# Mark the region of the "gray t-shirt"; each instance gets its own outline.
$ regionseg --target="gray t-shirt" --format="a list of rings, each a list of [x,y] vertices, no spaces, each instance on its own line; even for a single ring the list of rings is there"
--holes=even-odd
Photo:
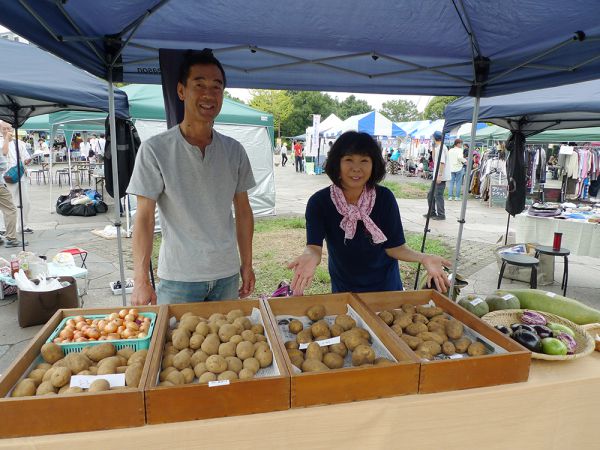
[[[245,150],[239,142],[214,130],[211,144],[206,147],[204,158],[198,147],[188,143],[181,133],[179,126],[176,126],[143,142],[137,155],[134,171],[127,192],[131,194],[143,196],[157,201],[162,231],[162,242],[159,255],[158,276],[166,280],[194,282],[215,280],[231,276],[239,272],[239,259],[234,219],[232,213],[232,202],[235,193],[248,191],[255,183],[249,160]]]

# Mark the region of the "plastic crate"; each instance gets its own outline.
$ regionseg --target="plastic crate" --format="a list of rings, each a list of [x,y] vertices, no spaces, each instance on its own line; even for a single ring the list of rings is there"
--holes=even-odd
[[[125,348],[131,348],[135,351],[146,349],[149,349],[151,338],[153,333],[156,320],[156,313],[148,312],[141,312],[139,316],[149,317],[151,321],[147,337],[140,339],[130,339],[112,340],[94,341],[71,343],[58,343],[64,354],[80,352],[87,347],[99,345],[107,342],[113,344],[117,350]],[[77,316],[73,316],[69,317],[65,317],[50,336],[46,342],[52,342],[58,335],[65,325],[67,320],[72,319]],[[104,319],[108,314],[101,314],[99,315],[84,315],[83,317],[87,319]]]

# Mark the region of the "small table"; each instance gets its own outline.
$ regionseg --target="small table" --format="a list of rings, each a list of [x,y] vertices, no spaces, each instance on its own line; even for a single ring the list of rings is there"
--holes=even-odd
[[[95,182],[95,190],[98,191],[98,186],[100,183],[101,190],[102,200],[104,200],[104,183],[105,177],[101,175],[93,174],[91,174],[91,177],[94,178]]]
[[[505,269],[507,264],[524,267],[531,267],[530,289],[537,289],[537,268],[539,263],[538,259],[533,257],[521,254],[501,254],[502,262],[500,273],[498,280],[498,289],[500,289],[501,283]]]
[[[562,247],[558,250],[554,250],[552,246],[535,246],[535,257],[537,258],[540,254],[544,254],[554,256],[563,256],[564,265],[563,276],[561,284],[561,289],[563,289],[563,296],[567,297],[566,296],[567,287],[568,279],[568,257],[570,254],[570,250]]]

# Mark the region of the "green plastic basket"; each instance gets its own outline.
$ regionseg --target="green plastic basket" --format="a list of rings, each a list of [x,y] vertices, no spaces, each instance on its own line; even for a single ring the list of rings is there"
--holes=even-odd
[[[71,343],[57,343],[62,349],[64,354],[81,352],[84,348],[99,345],[107,342],[113,344],[117,350],[117,351],[124,348],[130,348],[136,351],[150,348],[150,342],[154,329],[156,318],[156,313],[148,312],[139,313],[140,316],[149,317],[151,321],[147,336],[145,338],[137,339],[106,340],[102,341],[94,341]],[[63,319],[47,340],[46,343],[51,342],[58,336],[60,332],[65,326],[67,320],[74,319],[75,316],[71,316]],[[106,318],[106,314],[100,315],[85,315],[84,318],[89,319],[101,319]]]

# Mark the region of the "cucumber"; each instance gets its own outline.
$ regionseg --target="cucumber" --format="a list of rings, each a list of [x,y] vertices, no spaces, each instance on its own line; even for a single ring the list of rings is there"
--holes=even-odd
[[[569,320],[577,324],[586,324],[600,322],[600,311],[585,305],[573,299],[564,297],[553,293],[540,290],[530,289],[502,289],[495,292],[498,295],[504,295],[508,293],[515,295],[519,300],[522,309],[531,309],[551,313]]]

